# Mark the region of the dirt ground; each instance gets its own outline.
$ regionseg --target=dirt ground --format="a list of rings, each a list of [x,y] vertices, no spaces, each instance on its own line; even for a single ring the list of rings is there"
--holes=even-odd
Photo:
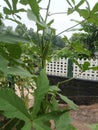
[[[86,105],[79,106],[79,109],[75,111],[71,111],[71,113],[70,114],[73,120],[73,125],[79,130],[89,130],[91,129],[87,126],[93,124],[98,123],[98,104],[92,104],[94,105],[84,106]]]

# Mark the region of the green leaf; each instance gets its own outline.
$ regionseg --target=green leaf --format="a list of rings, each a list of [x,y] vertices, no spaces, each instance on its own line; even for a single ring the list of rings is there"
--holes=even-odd
[[[21,130],[28,130],[25,128],[28,128],[28,124],[30,129],[31,127],[30,118],[31,120],[31,118],[28,112],[28,111],[25,106],[22,100],[10,89],[1,89],[0,92],[0,110],[4,112],[2,113],[8,118],[17,118],[21,120],[25,121],[25,125],[23,129]]]
[[[38,22],[40,18],[39,17],[39,6],[37,1],[35,0],[20,0],[20,3],[24,5],[30,4],[29,5],[34,15],[38,20]]]
[[[25,39],[26,38],[22,38],[16,35],[8,34],[0,34],[0,42],[9,43],[14,43],[12,44],[16,43],[20,43],[18,42],[25,43],[30,43],[30,41]]]
[[[4,6],[3,10],[5,14],[10,15],[14,12],[13,11],[5,7]]]
[[[42,70],[40,73],[40,74],[37,79],[37,83],[36,86],[37,84],[37,89],[35,90],[34,97],[35,97],[34,102],[33,115],[35,115],[39,112],[41,103],[43,100],[45,95],[48,93],[49,89],[49,81],[46,74],[45,70]]]
[[[68,104],[73,110],[76,110],[78,107],[73,101],[67,98],[67,97],[60,94],[58,94],[62,100]]]
[[[43,123],[42,121],[38,120],[37,120],[33,122],[33,125],[36,130],[51,130],[50,126],[48,126],[46,122]]]
[[[10,8],[4,7],[3,10],[6,15],[9,15],[21,12],[26,12],[26,10],[22,8],[17,10],[17,4],[18,0],[12,0],[13,9],[11,6]]]
[[[13,75],[17,75],[23,77],[32,77],[32,76],[28,71],[23,68],[19,66],[8,66],[9,62],[9,61],[4,58],[4,57],[0,55],[0,70],[5,76],[9,74]]]
[[[26,10],[22,8],[20,9],[18,9],[17,12],[26,12]]]
[[[90,129],[93,130],[98,130],[98,124],[92,124],[94,125],[89,125]]]
[[[93,8],[91,12],[93,14],[97,13],[98,15],[98,1]]]
[[[78,65],[79,68],[82,69],[81,64],[78,64],[80,63],[76,60],[78,59],[72,59],[73,62],[77,65]]]
[[[33,124],[33,125],[36,130],[40,130],[38,129],[43,130],[51,130],[50,125],[50,120],[58,121],[60,119],[60,115],[61,117],[64,112],[65,114],[65,111],[61,111],[57,110],[59,111],[53,111],[46,114],[41,115],[38,117],[34,119]]]
[[[95,71],[98,70],[98,66],[94,66],[96,67],[89,67],[89,69],[91,69]]]
[[[7,49],[10,56],[16,59],[19,59],[21,55],[22,51],[22,50],[19,44],[7,44],[5,45]]]
[[[56,96],[52,97],[51,103],[51,107],[49,108],[53,111],[55,111],[59,110],[59,105],[58,100],[54,97]]]
[[[30,4],[28,2],[28,1],[29,0],[20,0],[20,3],[24,5]]]
[[[80,0],[80,1],[75,7],[77,10],[83,3],[84,5],[85,0]]]
[[[63,40],[65,44],[68,43],[70,44],[70,42],[68,38],[66,37],[68,36],[65,36],[61,39]]]
[[[43,0],[38,0],[38,4],[39,3]]]
[[[5,68],[7,68],[7,66],[9,62],[9,61],[4,58],[4,57],[0,55],[0,71],[4,71],[5,73]]]
[[[34,21],[39,25],[42,27],[42,30],[44,26],[44,29],[47,25],[43,22],[40,22],[39,20],[33,12],[32,10],[28,10],[27,13],[27,17],[28,15],[29,20],[33,20]]]
[[[32,129],[31,126],[32,128],[31,122],[32,121],[26,121],[24,127],[20,130],[31,130]]]
[[[97,14],[93,14],[91,17],[91,18],[88,19],[88,22],[98,25],[98,19]]]
[[[89,70],[90,64],[89,62],[84,62],[83,66],[82,64],[82,69],[83,71],[88,70]]]
[[[30,6],[33,13],[34,13],[38,20],[40,20],[39,15],[39,6],[36,0],[28,0],[28,2]]]
[[[89,10],[87,9],[77,9],[77,11],[79,14],[81,16],[86,19],[87,18],[89,18],[90,14]]]
[[[30,21],[31,20],[32,20],[38,23],[39,21],[35,14],[34,14],[32,10],[28,9],[27,11],[27,15]]]
[[[57,87],[59,86],[51,86],[49,90],[51,92],[60,92],[61,90]]]
[[[5,68],[4,74],[6,75],[11,74],[11,75],[15,75],[18,76],[16,75],[23,77],[23,78],[26,77],[31,77],[33,76],[29,73],[30,72],[21,67],[17,66],[12,66],[14,67],[9,67]]]
[[[18,0],[12,0],[13,10],[16,10],[17,8],[17,4]]]
[[[12,9],[11,5],[9,1],[10,0],[5,0],[6,3],[10,9],[11,11]]]
[[[85,1],[87,5],[87,9],[90,11],[91,11],[89,2],[86,0]]]
[[[54,19],[50,21],[47,25],[50,27],[53,22],[54,22]]]
[[[75,0],[71,0],[74,5],[75,5]]]
[[[73,13],[75,10],[72,8],[68,8],[67,14],[69,15]]]
[[[68,112],[66,112],[60,116],[59,120],[56,121],[56,130],[76,130],[76,128],[74,128],[71,124],[71,119]]]
[[[80,54],[85,54],[89,56],[90,56],[90,54],[89,50],[85,49],[83,46],[83,44],[79,44],[78,42],[74,42],[71,44],[75,51]]]
[[[88,20],[88,21],[97,25],[98,25],[98,1],[93,8],[91,12],[91,16]]]

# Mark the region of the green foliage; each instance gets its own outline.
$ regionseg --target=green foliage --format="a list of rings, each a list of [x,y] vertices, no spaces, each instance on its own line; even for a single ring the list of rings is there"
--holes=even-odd
[[[48,93],[49,89],[49,82],[45,72],[45,70],[42,70],[40,74],[37,79],[37,85],[36,83],[37,89],[36,89],[34,94],[35,100],[34,98],[35,101],[33,111],[33,115],[39,114],[38,113],[40,109],[41,103],[47,93]]]
[[[77,129],[75,128],[70,124],[71,120],[69,116],[69,113],[65,112],[67,113],[65,113],[61,115],[59,120],[56,121],[57,126],[56,124],[56,130],[62,130],[60,129],[65,130],[72,130],[70,129],[75,130]]]
[[[67,98],[67,97],[60,94],[59,93],[60,98],[65,102],[74,110],[75,110],[79,107],[75,104],[74,103],[74,102]]]
[[[10,43],[14,44],[12,43],[29,43],[31,42],[27,40],[16,35],[11,35],[13,34],[9,35],[11,34],[0,34],[0,42]]]
[[[1,89],[0,92],[0,111],[3,111],[3,114],[8,118],[13,118],[11,119],[16,118],[17,118],[21,120],[25,121],[25,125],[22,129],[22,130],[26,130],[28,128],[29,130],[31,126],[30,117],[31,119],[30,115],[26,109],[24,104],[20,98],[10,89]]]
[[[52,97],[50,103],[49,101],[46,97],[45,99],[46,96],[49,92],[50,91],[49,82],[45,72],[45,70],[42,70],[36,80],[37,87],[34,94],[35,98],[34,102],[34,106],[29,110],[26,108],[24,103],[21,98],[20,98],[15,94],[13,90],[9,89],[1,89],[0,92],[0,110],[4,116],[5,115],[8,119],[13,119],[12,123],[14,124],[13,122],[17,117],[19,123],[17,125],[17,120],[14,127],[17,126],[18,130],[20,130],[19,128],[20,124],[21,123],[21,130],[29,130],[33,129],[40,130],[38,129],[47,130],[45,129],[51,130],[51,127],[50,120],[53,120],[55,126],[57,130],[59,130],[62,128],[65,130],[69,129],[70,130],[75,130],[75,129],[71,124],[71,120],[68,113],[69,110],[67,109],[62,110],[55,104],[58,104],[54,98]],[[75,104],[74,104],[69,100],[65,97],[60,95],[64,100],[70,104],[72,108],[76,108]],[[58,90],[58,89],[54,88],[56,89],[52,89],[51,94],[55,96],[54,94],[56,94]],[[10,122],[5,125],[9,126],[6,128],[12,128],[13,126]],[[25,122],[26,123],[21,122],[20,122],[21,120]],[[74,107],[72,106],[73,104],[74,106]],[[55,110],[54,108],[55,105]],[[55,90],[55,93],[54,92]],[[3,127],[4,129],[4,126]]]
[[[90,63],[88,62],[84,62],[84,64],[82,66],[82,70],[84,71],[89,69]]]
[[[12,4],[8,1],[10,0],[5,0],[6,4],[7,4],[8,8],[6,7],[5,6],[3,10],[6,15],[9,15],[21,12],[25,12],[25,10],[23,8],[19,9],[17,9],[17,6],[18,0],[12,0]],[[17,14],[16,16],[21,19]]]
[[[94,58],[95,56],[95,54],[94,54],[97,49],[98,39],[98,26],[94,24],[90,23],[86,21],[85,22],[81,24],[81,26],[79,30],[81,31],[85,31],[84,32],[76,33],[74,33],[70,39],[70,43],[74,45],[75,44],[76,44],[75,47],[77,44],[77,48],[79,43],[80,44],[82,45],[81,46],[82,48],[81,48],[81,54],[78,55],[80,59],[81,58],[87,58],[91,57]],[[81,45],[79,45],[79,47],[80,49],[80,46]],[[84,48],[84,51],[82,51],[83,50]],[[86,52],[88,53],[85,53]]]
[[[71,120],[69,114],[70,109],[77,109],[77,105],[76,105],[70,100],[65,96],[59,94],[60,89],[56,86],[49,86],[49,81],[45,72],[46,62],[49,58],[53,56],[52,53],[54,54],[52,47],[54,40],[58,40],[57,45],[62,48],[62,50],[57,50],[57,54],[56,52],[55,55],[59,54],[64,56],[69,57],[81,68],[81,72],[90,69],[98,69],[98,67],[90,67],[90,63],[86,62],[82,65],[78,63],[74,57],[78,57],[81,54],[90,55],[88,50],[85,49],[83,44],[79,44],[78,45],[78,41],[73,42],[69,40],[65,37],[63,40],[66,45],[62,43],[63,46],[61,47],[61,38],[56,36],[56,39],[53,39],[55,31],[51,26],[54,20],[49,21],[48,18],[49,14],[50,0],[48,2],[46,9],[46,14],[45,18],[42,17],[39,4],[42,0],[19,0],[21,1],[16,0],[8,1],[10,0],[5,0],[7,7],[2,8],[7,19],[11,20],[19,24],[16,29],[17,35],[12,33],[9,27],[5,34],[5,30],[0,31],[0,73],[2,78],[8,76],[8,75],[13,76],[17,79],[19,87],[21,87],[22,93],[25,86],[25,82],[29,80],[31,85],[34,89],[35,86],[34,95],[34,105],[30,107],[24,106],[26,105],[24,97],[20,98],[16,95],[14,91],[6,88],[6,85],[4,89],[0,89],[0,112],[9,119],[6,125],[8,129],[12,129],[12,122],[18,130],[32,130],[30,129],[39,130],[51,130],[51,125],[50,120],[53,120],[56,130],[77,130],[71,125]],[[85,19],[82,23],[85,21],[97,24],[98,20],[97,13],[98,4],[97,3],[91,11],[88,1],[82,0],[76,4],[76,0],[67,0],[70,7],[67,14],[75,13],[74,11],[78,12],[80,16],[81,16]],[[37,31],[36,36],[31,29],[31,32],[27,30],[26,26],[21,24],[21,18],[18,13],[21,12],[26,12],[29,19],[36,23]],[[59,102],[56,100],[56,96],[58,96],[71,107],[69,109],[64,107],[63,111],[59,106]],[[18,9],[18,4],[20,3],[23,5],[29,5],[30,9],[25,11],[23,8]],[[87,8],[83,9],[80,7],[85,3],[87,4]],[[41,70],[37,73],[31,70],[35,70],[36,67]],[[30,88],[27,84],[27,90]],[[36,75],[33,78],[33,74],[37,74]],[[9,35],[8,36],[8,32],[11,32]],[[83,41],[80,39],[81,43]],[[28,77],[30,79],[25,79]],[[33,86],[33,81],[35,84]],[[22,35],[21,37],[17,36]],[[41,30],[41,35],[40,33]]]
[[[98,124],[94,124],[89,126],[91,129],[92,130],[97,130],[98,128]]]
[[[4,58],[5,57],[0,56],[0,60],[3,62],[0,62],[0,72],[5,76],[9,75],[9,74],[18,76],[17,75],[19,76],[26,77],[32,77],[32,75],[27,71],[23,68],[15,65],[13,66],[9,66],[8,63],[9,65],[9,61]]]
[[[68,7],[68,15],[74,13],[76,11],[79,15],[85,19],[84,21],[89,21],[87,22],[93,23],[97,25],[98,25],[98,19],[97,15],[98,15],[97,13],[98,9],[98,4],[97,2],[91,11],[89,3],[87,0],[82,0],[76,5],[75,6],[75,2],[71,1],[70,3],[69,0],[67,0],[70,7],[69,9]],[[87,7],[85,9],[81,9],[81,7],[85,2]]]

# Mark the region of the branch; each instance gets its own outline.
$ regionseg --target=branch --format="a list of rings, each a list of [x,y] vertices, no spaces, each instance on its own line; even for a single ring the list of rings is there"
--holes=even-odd
[[[49,0],[47,7],[46,17],[45,18],[45,22],[46,22],[48,17],[50,4],[51,2],[51,0]]]
[[[48,14],[48,16],[56,15],[63,14],[67,14],[67,12],[58,12],[54,13]]]
[[[78,77],[76,76],[78,76],[82,73],[84,72],[82,70],[79,74],[74,77],[71,78],[60,82],[58,82],[57,86],[59,86],[59,85],[70,81],[76,78]]]
[[[58,36],[63,33],[69,31],[75,27],[85,22],[87,20],[85,20],[81,21],[81,22],[70,27],[62,31],[55,36]]]

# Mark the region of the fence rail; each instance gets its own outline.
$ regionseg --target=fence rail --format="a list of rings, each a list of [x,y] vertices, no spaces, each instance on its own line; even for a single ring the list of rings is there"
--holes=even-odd
[[[98,70],[94,71],[95,70],[88,70],[82,73],[81,72],[80,74],[81,70],[75,63],[72,63],[72,67],[70,67],[71,65],[69,61],[69,59],[61,58],[60,59],[59,58],[56,62],[53,58],[51,62],[47,64],[46,71],[48,75],[52,75],[66,77],[75,77],[80,79],[93,80],[98,80]],[[87,60],[81,59],[82,60],[78,59],[77,60],[79,64],[84,64],[84,62],[88,61],[90,63],[90,67],[98,66],[98,60],[96,59],[89,59],[91,60],[85,59]]]

